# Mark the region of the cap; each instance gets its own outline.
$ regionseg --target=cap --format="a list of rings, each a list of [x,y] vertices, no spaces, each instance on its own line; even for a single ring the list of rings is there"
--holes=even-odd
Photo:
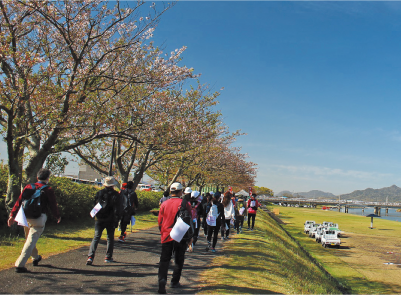
[[[196,191],[192,191],[191,196],[192,197],[197,198],[200,194],[200,192]]]
[[[114,177],[110,176],[109,176],[104,179],[104,183],[103,185],[107,187],[114,186],[118,185],[117,184],[117,182]]]
[[[184,194],[188,194],[192,193],[192,189],[190,187],[186,187],[184,193]]]
[[[180,183],[176,182],[174,183],[170,186],[170,191],[178,191],[183,189],[182,185]]]

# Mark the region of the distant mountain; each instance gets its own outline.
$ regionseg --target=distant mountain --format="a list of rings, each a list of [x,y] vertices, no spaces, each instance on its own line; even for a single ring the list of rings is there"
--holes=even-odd
[[[401,202],[401,188],[394,185],[394,186],[377,189],[368,188],[364,190],[357,190],[351,193],[341,195],[341,199],[348,199],[366,201],[372,201],[385,202],[388,196],[388,202]]]
[[[293,193],[289,191],[282,191],[274,195],[279,196],[292,196],[296,197],[313,198],[317,199],[321,198],[330,199],[335,199],[338,197],[333,194],[328,192],[324,192],[319,190],[314,190],[307,192],[303,192]]]
[[[334,199],[338,199],[336,198],[338,197],[333,194],[328,192],[324,192],[319,190],[311,190],[313,191],[305,192],[300,192],[296,194],[307,198],[317,198]]]

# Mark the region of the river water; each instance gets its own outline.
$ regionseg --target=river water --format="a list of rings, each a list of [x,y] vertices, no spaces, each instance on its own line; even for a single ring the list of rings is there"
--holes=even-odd
[[[381,208],[381,218],[389,220],[401,222],[401,212],[396,212],[396,209],[390,208],[388,210],[388,214],[386,217],[385,208]],[[361,208],[349,208],[348,213],[348,214],[352,214],[364,216],[374,213],[374,208],[372,207],[365,207],[363,212]],[[342,208],[340,212],[344,212],[344,208]]]

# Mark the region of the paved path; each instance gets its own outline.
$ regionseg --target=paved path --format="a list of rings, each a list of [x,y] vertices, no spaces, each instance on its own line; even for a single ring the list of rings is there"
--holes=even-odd
[[[153,228],[130,234],[126,239],[126,243],[115,243],[114,258],[116,262],[112,263],[104,263],[103,259],[106,251],[106,241],[102,240],[99,244],[93,266],[85,265],[89,246],[50,257],[41,261],[37,268],[27,263],[28,273],[15,273],[14,269],[5,270],[0,272],[0,293],[64,293],[125,293],[129,294],[136,293],[156,293],[158,288],[157,281],[158,264],[161,252],[160,235],[157,228]],[[217,254],[213,254],[205,251],[206,245],[206,239],[202,233],[193,253],[187,253],[181,280],[182,289],[171,289],[167,287],[167,292],[174,294],[193,294],[197,292],[200,273],[208,267],[214,256],[223,254],[221,248],[222,241],[218,241]],[[172,266],[171,264],[168,279],[171,280]]]

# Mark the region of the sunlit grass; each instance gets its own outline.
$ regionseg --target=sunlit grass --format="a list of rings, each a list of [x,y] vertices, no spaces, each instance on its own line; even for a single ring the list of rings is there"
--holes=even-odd
[[[94,235],[94,220],[89,217],[74,223],[62,220],[61,224],[57,224],[50,222],[47,223],[44,232],[38,242],[37,247],[39,252],[44,258],[56,254],[65,252],[85,246],[89,246]],[[0,234],[0,270],[13,267],[15,262],[19,255],[25,242],[25,237],[15,237],[10,235],[8,230],[3,230]],[[136,215],[136,222],[132,229],[134,233],[139,230],[151,228],[157,225],[157,217],[148,212],[143,212]],[[102,239],[106,239],[106,230],[103,231]],[[120,233],[116,228],[115,237],[119,237]],[[131,227],[128,224],[127,233],[129,236]]]
[[[337,282],[315,264],[311,258],[290,238],[280,226],[264,212],[260,212],[257,217],[256,230],[237,235],[229,242],[225,242],[224,256],[217,256],[213,261],[213,265],[203,273],[200,280],[205,282],[202,286],[200,293],[227,293],[264,294],[273,293],[296,294],[335,294],[342,293]]]
[[[366,294],[401,293],[401,286],[398,282],[401,274],[401,269],[396,266],[383,265],[386,261],[396,263],[401,257],[387,254],[387,252],[401,252],[401,228],[400,223],[379,218],[374,218],[374,229],[370,229],[370,218],[333,211],[325,211],[317,209],[285,207],[274,207],[280,210],[280,218],[286,222],[285,229],[320,263],[339,281],[355,294]],[[325,221],[331,221],[339,224],[339,228],[347,234],[342,239],[341,249],[326,249],[303,233],[303,225],[306,220],[314,220],[318,223]]]

